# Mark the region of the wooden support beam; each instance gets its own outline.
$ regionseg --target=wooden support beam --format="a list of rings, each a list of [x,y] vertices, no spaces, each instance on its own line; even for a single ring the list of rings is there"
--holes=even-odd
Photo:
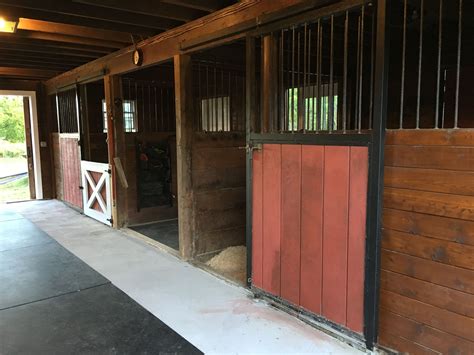
[[[121,76],[107,75],[104,78],[105,98],[107,109],[107,137],[109,164],[111,168],[112,204],[112,213],[113,227],[118,229],[124,226],[127,222],[128,217],[127,192],[119,182],[114,159],[119,158],[125,167],[126,151],[123,114],[123,97]]]
[[[262,132],[269,132],[273,128],[273,124],[275,121],[275,117],[277,106],[277,98],[276,94],[277,92],[276,87],[278,75],[277,62],[277,43],[276,38],[272,35],[267,35],[263,37],[263,50],[262,73],[262,121]]]
[[[145,26],[130,24],[125,24],[118,22],[112,22],[95,18],[89,18],[53,12],[44,11],[33,9],[1,5],[1,10],[2,16],[9,18],[22,18],[33,19],[64,24],[75,25],[103,30],[117,31],[130,33],[147,38],[160,32],[165,29],[149,28]]]
[[[122,48],[126,46],[126,44],[121,42],[109,41],[100,40],[92,38],[79,37],[59,34],[38,32],[18,30],[13,36],[22,38],[56,42],[60,42],[78,44],[89,46],[95,46],[114,49],[118,49]]]
[[[170,4],[178,5],[209,12],[214,12],[235,2],[231,0],[162,0],[162,2]]]
[[[3,67],[2,67],[0,67],[0,76],[14,77],[33,78],[50,78],[58,74],[59,72],[55,70],[43,70],[28,68]]]
[[[176,118],[177,165],[178,210],[179,236],[179,245],[181,257],[187,259],[193,257],[194,211],[192,177],[192,154],[193,120],[193,108],[192,63],[190,55],[175,55],[174,60],[175,86]]]
[[[17,28],[20,30],[24,30],[33,31],[78,37],[82,37],[112,42],[119,42],[127,44],[131,44],[132,42],[130,34],[125,32],[102,30],[81,26],[51,22],[32,19],[24,18],[20,18]]]
[[[62,56],[46,55],[43,53],[38,53],[33,56],[31,54],[20,51],[13,49],[8,48],[7,51],[0,51],[0,60],[11,60],[12,62],[19,61],[34,63],[43,63],[63,65],[76,66],[82,65],[88,61],[87,59],[79,59],[76,57],[68,57]]]
[[[98,21],[105,21],[119,23],[126,25],[137,25],[148,28],[164,30],[178,26],[180,22],[172,20],[164,19],[157,21],[156,17],[142,15],[138,16],[123,11],[112,9],[102,9],[66,1],[44,0],[40,2],[36,0],[0,0],[0,5],[22,8],[78,17],[81,18],[94,19]]]
[[[159,18],[165,18],[179,21],[188,22],[203,16],[207,13],[196,9],[159,2],[152,0],[133,2],[128,1],[130,0],[101,0],[100,2],[92,0],[73,0],[73,2],[85,4],[94,6],[121,10],[133,13],[155,16]]]
[[[177,54],[182,52],[183,43],[193,42],[195,46],[199,45],[199,40],[203,43],[208,43],[212,41],[228,39],[233,35],[253,30],[264,24],[274,22],[290,16],[302,13],[321,5],[321,0],[261,0],[259,1],[242,1],[209,15],[202,19],[193,21],[141,42],[137,45],[143,52],[143,68],[168,60]],[[134,47],[130,46],[117,52],[112,56],[108,56],[86,64],[76,69],[50,80],[46,83],[48,92],[54,92],[57,87],[64,86],[88,76],[91,72],[95,72],[97,67],[107,67],[110,74],[118,74],[138,69],[132,64],[131,57]],[[334,7],[349,6],[364,0],[341,0]]]

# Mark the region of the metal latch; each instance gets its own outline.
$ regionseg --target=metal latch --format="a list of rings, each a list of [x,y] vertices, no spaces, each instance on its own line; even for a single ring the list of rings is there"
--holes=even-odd
[[[237,147],[240,149],[245,149],[247,153],[250,153],[254,151],[255,150],[262,150],[262,144],[258,144],[260,143],[256,144],[248,144],[245,146]]]

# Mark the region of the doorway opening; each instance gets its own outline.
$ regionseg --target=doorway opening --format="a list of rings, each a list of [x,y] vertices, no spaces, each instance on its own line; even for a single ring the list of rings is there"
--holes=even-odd
[[[173,62],[166,62],[159,65],[127,74],[122,77],[123,113],[126,148],[126,155],[125,170],[129,184],[128,191],[128,225],[131,230],[159,243],[174,252],[179,252],[178,212],[176,129],[174,71]]]
[[[39,147],[37,127],[36,107],[35,92],[0,91],[0,203],[6,203],[22,201],[38,198],[42,198],[40,169],[38,149]]]
[[[246,68],[244,39],[192,54],[193,69],[194,127],[192,150],[192,178],[194,201],[194,246],[195,260],[206,269],[225,278],[243,285],[246,285],[246,241],[245,237],[246,219],[246,165],[245,142],[245,76]]]

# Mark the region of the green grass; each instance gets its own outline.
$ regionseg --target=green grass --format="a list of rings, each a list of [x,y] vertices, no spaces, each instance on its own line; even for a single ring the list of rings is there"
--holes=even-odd
[[[27,200],[30,198],[29,191],[28,177],[24,177],[8,184],[0,185],[0,203],[18,201]]]

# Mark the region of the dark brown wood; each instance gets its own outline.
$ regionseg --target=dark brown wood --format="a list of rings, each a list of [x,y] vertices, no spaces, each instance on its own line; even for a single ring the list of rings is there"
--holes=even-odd
[[[419,146],[415,145],[411,146],[401,145],[387,145],[385,151],[385,166],[411,167],[416,168],[441,169],[450,170],[471,171],[474,164],[474,147],[442,146]]]
[[[427,348],[443,354],[454,354],[471,355],[474,343],[462,338],[441,331],[437,329],[394,313],[382,308],[380,312],[380,325],[382,330],[381,335],[381,345],[390,346],[392,334],[396,334],[405,339],[404,343],[399,343],[392,347],[402,352],[410,352],[415,354],[419,351],[421,345],[423,350]],[[414,353],[413,349],[417,350]]]
[[[381,301],[380,306],[383,308],[419,322],[428,325],[452,335],[456,335],[467,340],[474,341],[474,319],[469,317],[464,316],[436,307],[412,299],[386,290],[381,290]]]
[[[474,221],[474,196],[468,196],[452,195],[446,194],[402,189],[386,188],[384,194],[384,207],[389,208],[423,213],[446,217],[455,218]]]
[[[407,189],[461,195],[474,196],[474,171],[459,171],[428,169],[410,168],[394,167],[386,167],[384,175],[384,185],[387,187]]]
[[[276,122],[275,115],[276,114],[275,109],[278,105],[276,101],[277,93],[278,71],[276,60],[278,58],[277,47],[277,39],[272,35],[263,36],[263,47],[262,74],[262,132],[270,132],[273,127],[273,122]]]
[[[227,6],[234,2],[233,0],[163,0],[164,3],[179,5],[208,12],[213,12],[223,7],[223,6]]]
[[[26,39],[43,40],[41,41],[61,42],[75,44],[80,44],[86,46],[92,46],[108,48],[114,49],[118,49],[123,48],[126,44],[121,42],[113,41],[106,41],[98,39],[66,35],[53,33],[49,33],[29,31],[19,32],[14,34],[14,36]]]
[[[444,264],[420,258],[382,249],[382,269],[402,274],[442,286],[469,293],[474,294],[474,273],[473,271]]]
[[[422,235],[429,237],[443,240],[452,241],[462,244],[474,246],[474,221],[467,221],[456,219],[437,216],[393,209],[385,208],[383,221],[385,229],[387,228],[404,232]]]
[[[428,348],[413,342],[405,338],[392,334],[391,329],[386,327],[380,327],[379,334],[381,341],[381,345],[389,348],[396,352],[402,352],[405,354],[428,355],[439,355],[439,353]]]
[[[474,295],[459,291],[450,288],[437,285],[424,281],[386,270],[381,270],[381,288],[419,301],[428,304],[462,315],[469,317],[474,317]]]
[[[48,70],[43,70],[28,68],[3,67],[0,67],[0,77],[5,76],[12,78],[44,79],[52,77],[58,73],[58,71]]]
[[[30,97],[23,97],[23,104],[24,120],[25,134],[26,152],[27,158],[28,180],[30,195],[31,200],[36,198],[35,181],[34,169],[33,152],[32,137],[31,122],[30,101]]]
[[[192,171],[192,159],[193,111],[192,63],[190,55],[175,55],[174,60],[175,86],[176,110],[176,129],[177,151],[178,204],[179,244],[180,254],[183,259],[188,259],[192,257],[194,252],[193,247],[194,221],[193,198]]]
[[[456,266],[472,270],[474,270],[474,247],[453,242],[443,241],[418,235],[387,229],[383,229],[383,240],[382,247],[388,250],[396,251],[405,254],[439,262],[445,264]]]
[[[421,135],[419,130],[388,130],[386,136],[386,145],[404,145],[447,146],[474,146],[474,129],[441,130],[434,130],[424,129]]]

